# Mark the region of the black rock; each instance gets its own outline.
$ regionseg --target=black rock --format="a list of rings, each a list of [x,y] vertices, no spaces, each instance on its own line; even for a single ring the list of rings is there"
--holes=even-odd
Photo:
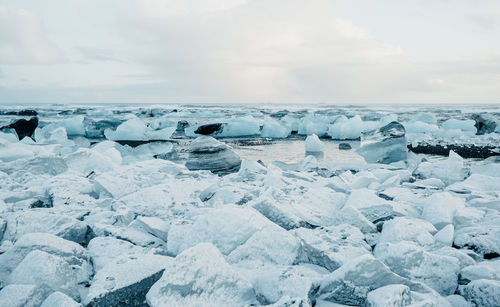
[[[13,111],[3,112],[0,114],[7,115],[24,116],[37,116],[38,114],[38,112],[34,110],[27,109],[25,110],[17,111]]]
[[[38,200],[32,203],[29,207],[32,208],[52,208],[53,206],[53,201],[52,197],[48,197],[50,198],[46,201]]]
[[[459,155],[464,158],[474,158],[483,159],[494,156],[499,156],[498,146],[494,146],[486,145],[485,146],[470,144],[436,144],[421,143],[414,145],[409,143],[407,146],[409,150],[415,153],[419,153],[435,155],[448,156],[451,149],[452,150]]]
[[[222,123],[213,123],[215,124],[211,124],[203,125],[199,126],[195,131],[196,134],[205,135],[209,135],[218,133],[222,131]]]
[[[351,145],[348,143],[340,143],[339,146],[339,150],[348,150],[352,149]]]
[[[20,119],[14,122],[8,126],[2,128],[10,128],[15,130],[18,136],[19,140],[23,140],[22,139],[27,136],[32,137],[34,132],[38,125],[38,118],[33,116],[30,120]]]
[[[497,124],[495,118],[486,114],[474,114],[472,118],[476,121],[475,126],[477,129],[477,135],[482,135],[494,132],[496,128]]]

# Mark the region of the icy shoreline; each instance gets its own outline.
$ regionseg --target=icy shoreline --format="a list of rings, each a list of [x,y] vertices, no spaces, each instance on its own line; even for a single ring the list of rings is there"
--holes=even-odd
[[[109,306],[122,304],[160,306],[240,306],[259,305],[282,306],[388,306],[500,306],[500,158],[466,159],[452,151],[445,157],[407,152],[406,147],[417,141],[431,142],[441,137],[455,144],[498,147],[499,134],[493,130],[481,135],[469,115],[448,118],[432,113],[405,115],[372,113],[326,115],[305,112],[294,122],[296,113],[284,112],[243,117],[233,113],[221,119],[216,110],[207,109],[185,122],[181,122],[188,110],[160,110],[152,117],[138,113],[117,114],[109,109],[93,109],[50,117],[47,110],[4,116],[2,127],[20,118],[39,117],[40,124],[32,137],[20,141],[11,129],[0,134],[0,306]],[[224,138],[245,136],[250,148],[267,140],[288,139],[293,130],[305,137],[311,135],[361,140],[358,147],[342,149],[358,153],[370,161],[323,161],[303,152],[304,159],[297,163],[264,163],[241,158],[235,145]],[[317,153],[331,154],[321,138],[310,136],[307,145],[301,135],[302,148]],[[135,141],[137,146],[120,145],[117,141]],[[215,121],[223,124],[199,129]],[[208,136],[197,136],[196,130],[207,132]],[[149,142],[157,138],[172,142]]]

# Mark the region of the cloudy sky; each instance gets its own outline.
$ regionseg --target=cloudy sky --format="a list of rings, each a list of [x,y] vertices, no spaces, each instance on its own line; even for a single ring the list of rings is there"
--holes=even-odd
[[[227,103],[252,102],[360,104],[373,103],[500,103],[500,1],[494,0],[183,0],[0,0],[0,103],[57,102],[81,102]]]

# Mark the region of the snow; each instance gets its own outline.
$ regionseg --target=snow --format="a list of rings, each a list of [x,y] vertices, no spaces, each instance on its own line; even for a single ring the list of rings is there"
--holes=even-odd
[[[322,152],[323,150],[323,144],[317,135],[313,134],[309,136],[308,136],[305,141],[306,152]]]

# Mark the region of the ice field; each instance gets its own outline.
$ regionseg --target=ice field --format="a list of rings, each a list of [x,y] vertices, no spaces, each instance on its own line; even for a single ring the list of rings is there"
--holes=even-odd
[[[344,107],[327,106],[293,107],[154,105],[39,105],[31,106],[2,106],[0,115],[0,306],[319,306],[500,306],[500,110],[498,106]]]

